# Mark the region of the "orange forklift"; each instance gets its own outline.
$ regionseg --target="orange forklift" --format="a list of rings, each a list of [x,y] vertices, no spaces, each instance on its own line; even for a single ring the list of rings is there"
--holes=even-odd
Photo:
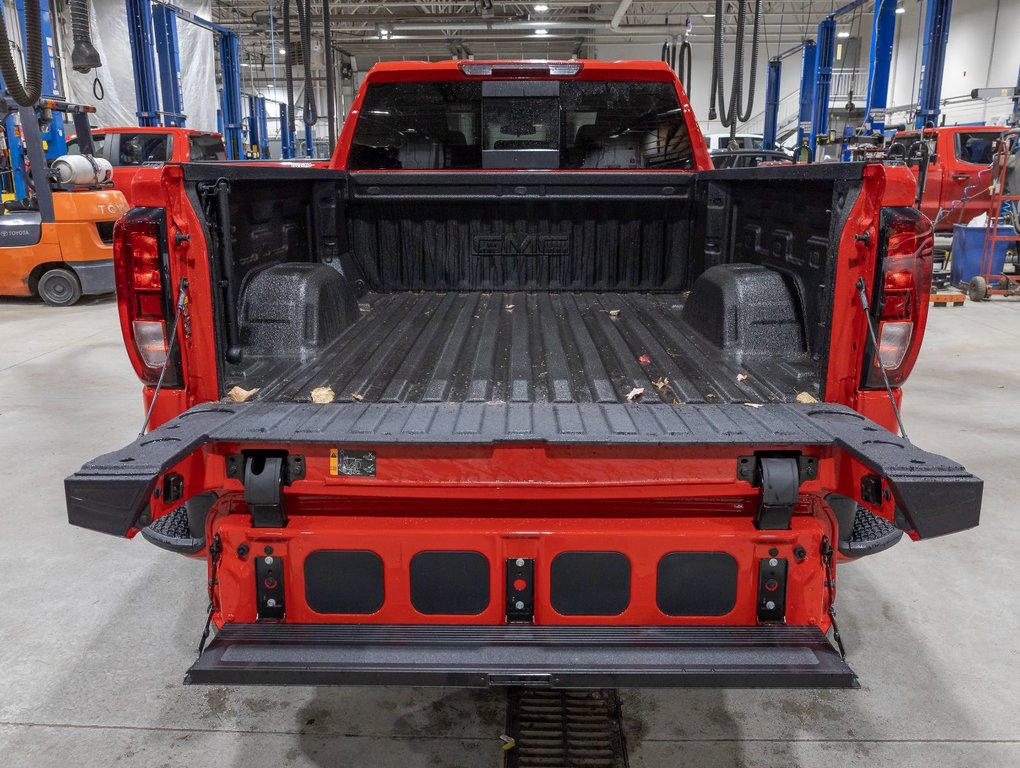
[[[25,147],[25,175],[29,188],[25,198],[3,202],[4,213],[0,217],[0,296],[36,296],[52,306],[70,306],[83,296],[114,292],[114,275],[112,241],[114,223],[128,208],[124,195],[112,187],[112,170],[106,160],[94,158],[88,115],[95,111],[93,107],[47,98],[30,107],[19,106],[8,94],[3,99],[7,115],[16,114],[20,121],[20,139]],[[62,156],[47,163],[40,126],[40,119],[52,119],[62,114],[70,115],[73,120],[81,154]]]

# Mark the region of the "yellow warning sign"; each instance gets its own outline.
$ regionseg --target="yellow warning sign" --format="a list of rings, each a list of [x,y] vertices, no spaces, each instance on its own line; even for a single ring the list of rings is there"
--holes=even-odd
[[[337,448],[330,448],[330,474],[336,477],[339,473],[339,452]]]

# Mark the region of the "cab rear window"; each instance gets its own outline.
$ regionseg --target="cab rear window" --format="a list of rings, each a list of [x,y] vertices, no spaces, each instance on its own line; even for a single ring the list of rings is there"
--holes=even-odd
[[[348,162],[352,170],[509,169],[630,169],[653,168],[685,169],[694,167],[692,146],[676,91],[671,83],[640,82],[538,81],[455,81],[377,84],[370,86],[360,112]]]
[[[227,161],[224,144],[221,137],[212,135],[203,135],[201,136],[191,136],[189,139],[190,159],[193,161]]]

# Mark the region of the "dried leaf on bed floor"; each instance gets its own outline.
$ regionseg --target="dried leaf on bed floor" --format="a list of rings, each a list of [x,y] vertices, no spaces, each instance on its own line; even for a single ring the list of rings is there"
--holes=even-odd
[[[754,408],[759,408],[763,407],[763,404],[758,403],[746,402],[742,404],[747,407]]]
[[[656,389],[662,390],[669,385],[669,380],[666,376],[652,382]]]
[[[311,392],[311,402],[318,404],[325,404],[332,403],[335,399],[335,392],[329,387],[316,387]]]
[[[235,386],[227,393],[227,399],[232,402],[245,402],[259,392],[259,388],[255,388],[247,390],[239,386]]]
[[[741,373],[736,376],[738,382],[742,382],[747,380],[750,377],[745,373]]]
[[[811,404],[819,402],[814,396],[807,392],[800,392],[796,397],[796,402],[804,404]]]
[[[364,400],[364,396],[358,393],[352,391],[351,396],[354,400],[359,401],[359,402]]]
[[[640,400],[643,395],[645,391],[644,388],[635,387],[626,396],[628,401],[633,402]]]

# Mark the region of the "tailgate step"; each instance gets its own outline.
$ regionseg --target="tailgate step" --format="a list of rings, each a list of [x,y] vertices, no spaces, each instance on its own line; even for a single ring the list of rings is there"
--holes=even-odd
[[[622,687],[857,687],[856,677],[818,628],[786,626],[736,627],[608,627],[517,626],[226,624],[187,673],[187,684],[396,685],[470,687],[513,686],[596,689]]]
[[[902,531],[886,520],[875,515],[863,507],[858,505],[855,514],[852,530],[848,541],[839,541],[841,553],[850,557],[859,557],[884,551],[899,542],[903,535]]]
[[[508,730],[513,746],[507,749],[504,768],[627,768],[628,762],[621,722],[621,710],[616,690],[583,691],[514,688],[509,690]]]
[[[205,546],[204,536],[196,536],[192,531],[187,506],[182,504],[170,513],[159,518],[149,525],[141,529],[142,536],[151,543],[164,549],[186,555],[197,553]]]

